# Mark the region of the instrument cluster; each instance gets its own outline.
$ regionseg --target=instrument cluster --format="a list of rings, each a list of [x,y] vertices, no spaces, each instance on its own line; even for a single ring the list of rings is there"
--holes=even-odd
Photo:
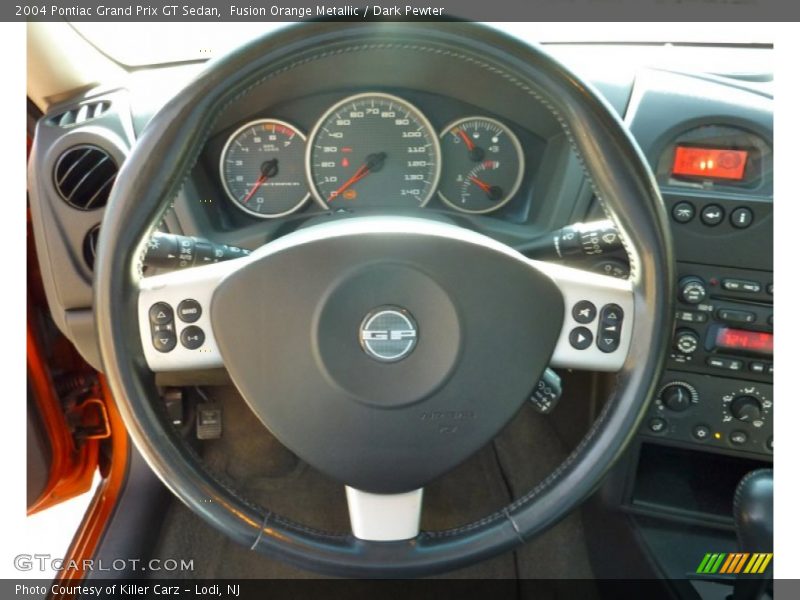
[[[508,125],[492,117],[476,114],[461,117],[437,131],[423,112],[406,99],[386,93],[372,92],[353,95],[336,102],[325,111],[308,134],[294,124],[281,119],[263,118],[245,123],[230,134],[219,157],[219,176],[227,196],[235,206],[253,217],[268,219],[285,216],[313,203],[326,210],[364,206],[402,208],[425,207],[435,195],[447,206],[457,211],[474,214],[491,213],[506,205],[520,189],[525,168],[524,152],[519,139]]]

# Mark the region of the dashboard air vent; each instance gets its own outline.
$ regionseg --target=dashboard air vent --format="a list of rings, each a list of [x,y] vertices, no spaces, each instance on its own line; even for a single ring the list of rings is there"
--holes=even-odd
[[[84,237],[83,246],[83,257],[86,264],[90,270],[93,270],[100,230],[99,224],[91,228]]]
[[[84,123],[88,121],[99,117],[108,111],[111,106],[110,101],[101,101],[84,104],[73,108],[61,113],[49,118],[50,123],[62,127],[68,127]]]
[[[82,210],[89,210],[99,208],[106,204],[112,186],[118,171],[118,167],[115,161],[105,150],[93,145],[80,145],[71,148],[62,153],[56,164],[54,174],[54,184],[61,197],[72,207]]]

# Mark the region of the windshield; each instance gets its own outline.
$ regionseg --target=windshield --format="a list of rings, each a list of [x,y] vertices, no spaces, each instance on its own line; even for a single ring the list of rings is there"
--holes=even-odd
[[[761,59],[732,57],[729,51],[746,46],[771,44],[772,38],[767,28],[755,23],[728,23],[722,28],[705,23],[607,23],[491,23],[490,25],[526,41],[550,44],[590,44],[605,45],[639,44],[644,46],[640,63],[647,66],[657,66],[667,47],[671,66],[684,55],[687,67],[693,71],[720,72],[765,72],[763,65],[750,63]],[[265,22],[227,23],[171,23],[165,22],[123,23],[79,22],[71,25],[92,44],[119,64],[129,67],[204,60],[221,55],[254,38],[287,26],[287,23]],[[707,62],[699,66],[686,46],[714,44],[726,51],[717,59],[703,57]]]

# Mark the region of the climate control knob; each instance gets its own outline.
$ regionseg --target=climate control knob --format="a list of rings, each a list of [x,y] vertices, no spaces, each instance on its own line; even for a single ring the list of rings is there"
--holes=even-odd
[[[689,355],[695,352],[698,348],[700,343],[700,339],[697,333],[689,329],[683,329],[676,331],[674,341],[675,349],[684,354]]]
[[[658,394],[658,400],[662,406],[674,412],[683,412],[699,401],[699,397],[698,393],[694,387],[687,383],[682,381],[675,381],[668,383],[661,388]]]
[[[730,408],[730,412],[732,416],[740,421],[747,422],[752,422],[760,419],[763,415],[763,407],[759,399],[749,395],[742,395],[734,398],[731,403]]]
[[[693,305],[699,304],[705,300],[707,296],[707,290],[705,281],[697,276],[688,276],[681,279],[678,283],[678,297],[682,302]]]

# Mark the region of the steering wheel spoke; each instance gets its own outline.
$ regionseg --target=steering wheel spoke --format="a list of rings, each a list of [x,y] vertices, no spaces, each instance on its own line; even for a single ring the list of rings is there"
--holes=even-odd
[[[390,494],[379,494],[369,493],[346,486],[346,494],[353,536],[364,541],[401,541],[415,538],[419,532],[419,528],[423,494],[423,488],[404,493]]]
[[[629,281],[546,262],[531,260],[532,266],[551,277],[560,289],[564,300],[564,321],[550,364],[556,367],[613,372],[621,369],[628,354],[634,317],[633,288]]]
[[[239,266],[241,259],[157,275],[141,279],[139,287],[138,314],[140,335],[145,358],[150,369],[155,372],[166,371],[184,371],[222,367],[223,363],[211,325],[210,310],[212,296],[220,281]]]

